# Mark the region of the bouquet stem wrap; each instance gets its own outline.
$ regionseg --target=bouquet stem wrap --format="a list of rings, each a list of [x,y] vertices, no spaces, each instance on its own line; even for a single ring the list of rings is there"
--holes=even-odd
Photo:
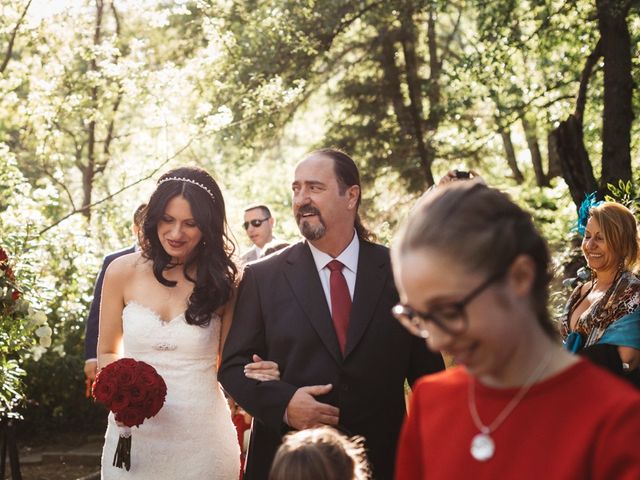
[[[120,434],[113,460],[113,466],[120,468],[124,468],[128,471],[130,470],[131,462],[131,445],[132,441],[131,428],[124,426],[126,427],[120,427]]]

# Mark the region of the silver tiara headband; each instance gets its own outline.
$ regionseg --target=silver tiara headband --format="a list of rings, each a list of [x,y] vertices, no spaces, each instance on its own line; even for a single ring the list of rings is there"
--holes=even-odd
[[[201,183],[191,179],[182,177],[167,177],[158,182],[158,186],[168,181],[177,181],[186,182],[195,185],[204,190],[209,194],[215,202],[215,197],[212,191],[207,187]]]

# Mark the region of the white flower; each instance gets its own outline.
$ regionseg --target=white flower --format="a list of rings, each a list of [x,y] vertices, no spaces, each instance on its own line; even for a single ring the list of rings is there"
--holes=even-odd
[[[36,335],[42,339],[43,338],[50,337],[52,334],[52,329],[47,325],[43,325],[36,330]]]
[[[46,352],[46,348],[43,347],[39,345],[35,346],[32,350],[32,354],[35,361],[39,361],[42,355],[42,354]]]
[[[42,336],[39,342],[41,347],[47,348],[51,346],[52,341],[50,336]]]
[[[33,320],[33,324],[36,325],[45,325],[47,321],[47,317],[43,312],[39,311],[37,311],[31,315],[31,319]]]
[[[64,350],[64,345],[62,344],[60,344],[58,345],[51,350],[56,353],[61,357],[65,357],[66,353]]]

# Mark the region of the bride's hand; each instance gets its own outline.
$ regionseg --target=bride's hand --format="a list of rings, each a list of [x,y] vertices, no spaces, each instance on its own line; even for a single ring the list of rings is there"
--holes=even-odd
[[[245,377],[260,381],[265,381],[280,380],[280,374],[277,363],[270,361],[266,361],[257,355],[253,354],[253,363],[246,364],[244,368]]]

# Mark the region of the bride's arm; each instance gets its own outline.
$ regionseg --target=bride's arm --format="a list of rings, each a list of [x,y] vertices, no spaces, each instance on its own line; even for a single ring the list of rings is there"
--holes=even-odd
[[[128,260],[125,256],[113,261],[106,271],[102,291],[99,320],[98,357],[98,368],[100,369],[120,358],[122,354],[122,314],[124,306],[124,289],[128,274]]]
[[[221,359],[221,357],[225,342],[230,329],[234,311],[237,294],[237,287],[234,287],[232,290],[230,299],[224,307],[224,311],[222,315],[222,320],[220,340],[219,351],[219,355]]]

